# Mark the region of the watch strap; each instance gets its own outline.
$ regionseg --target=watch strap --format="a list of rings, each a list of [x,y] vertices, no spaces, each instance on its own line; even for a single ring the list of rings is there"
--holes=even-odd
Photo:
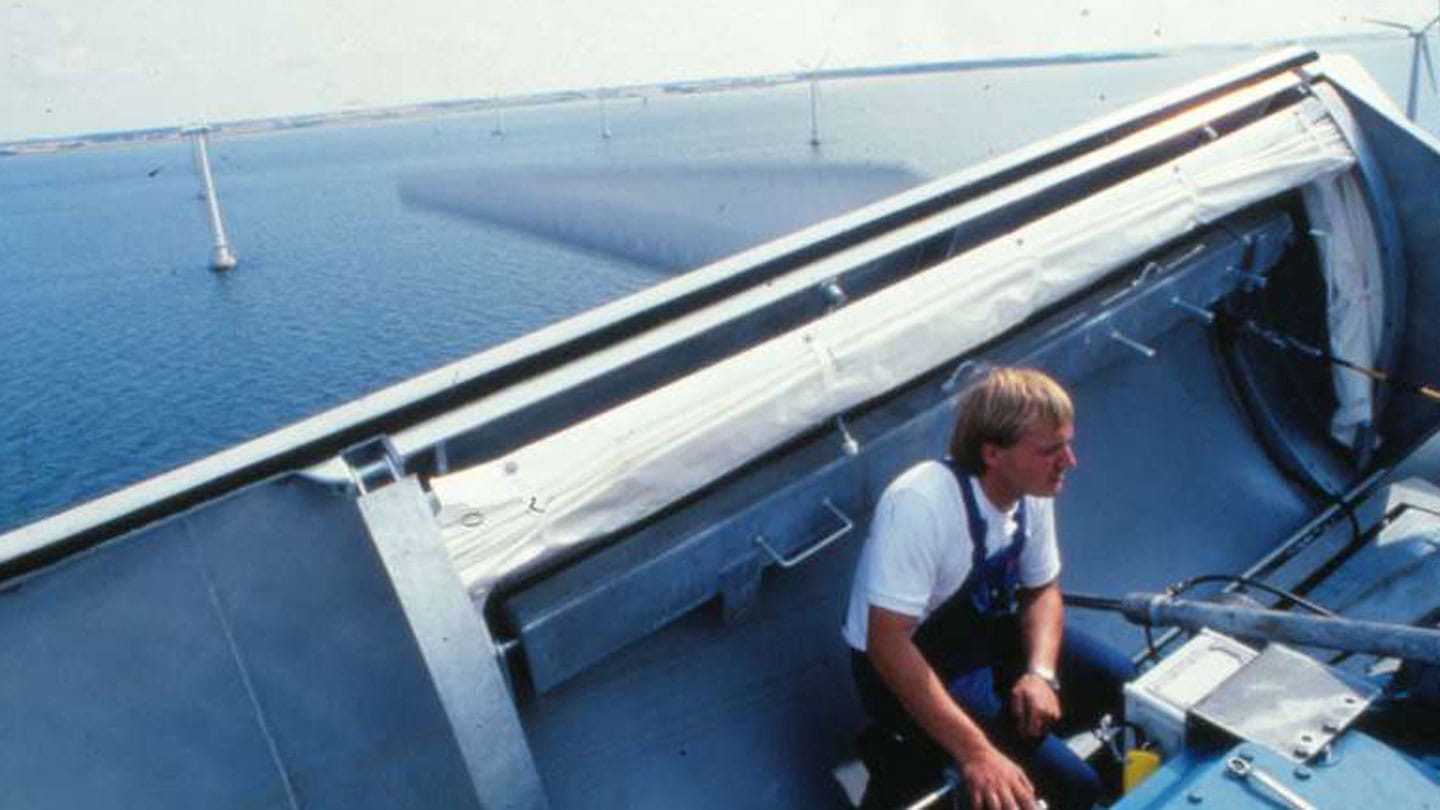
[[[1027,673],[1035,676],[1046,683],[1053,690],[1058,693],[1060,690],[1060,683],[1054,670],[1048,667],[1040,666],[1031,666],[1027,669]]]

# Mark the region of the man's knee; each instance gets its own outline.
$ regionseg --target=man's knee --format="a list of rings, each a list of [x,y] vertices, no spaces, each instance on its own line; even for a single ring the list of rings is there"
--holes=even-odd
[[[1102,796],[1103,788],[1100,777],[1092,767],[1070,750],[1063,740],[1051,734],[1039,748],[1028,764],[1027,770],[1037,784],[1037,788],[1053,810],[1090,810]]]

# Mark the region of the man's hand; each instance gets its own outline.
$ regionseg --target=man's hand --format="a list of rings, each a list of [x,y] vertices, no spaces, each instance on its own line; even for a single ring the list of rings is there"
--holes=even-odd
[[[1011,692],[1011,703],[1018,729],[1023,736],[1038,737],[1048,732],[1062,715],[1058,696],[1049,684],[1033,673],[1026,673],[1017,680]]]
[[[970,806],[975,810],[1031,810],[1036,806],[1034,789],[1023,770],[994,747],[988,747],[957,764],[970,796]]]

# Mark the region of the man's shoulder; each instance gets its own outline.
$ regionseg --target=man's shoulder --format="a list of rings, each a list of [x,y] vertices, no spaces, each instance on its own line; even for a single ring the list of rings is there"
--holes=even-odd
[[[909,491],[930,492],[939,489],[947,489],[955,486],[954,474],[946,464],[934,459],[926,459],[915,464],[908,468],[894,479],[887,488],[887,491]]]
[[[877,507],[891,512],[902,511],[908,514],[924,513],[936,518],[952,511],[959,496],[957,483],[949,467],[940,461],[926,460],[913,465],[894,478],[883,492]]]

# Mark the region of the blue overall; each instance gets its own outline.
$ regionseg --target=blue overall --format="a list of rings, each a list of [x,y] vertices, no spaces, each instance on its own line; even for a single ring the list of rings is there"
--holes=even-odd
[[[911,638],[957,702],[977,722],[996,746],[1021,765],[1053,809],[1090,808],[1102,793],[1099,776],[1053,733],[1036,739],[1022,736],[1016,727],[1008,698],[1011,687],[1025,671],[1026,660],[1018,613],[1019,559],[1029,538],[1023,498],[1016,514],[1017,528],[1008,546],[987,559],[985,553],[986,523],[980,512],[970,478],[956,470],[973,546],[971,570],[961,587],[922,622]],[[885,765],[888,773],[877,775],[865,805],[875,807],[898,806],[936,784],[950,757],[919,728],[879,677],[866,655],[857,652],[851,657],[858,690],[868,713],[890,739],[905,741]],[[1106,712],[1120,716],[1122,683],[1134,674],[1130,662],[1112,648],[1079,631],[1066,628],[1056,672],[1063,686],[1061,723],[1055,731],[1064,734],[1090,727]]]

